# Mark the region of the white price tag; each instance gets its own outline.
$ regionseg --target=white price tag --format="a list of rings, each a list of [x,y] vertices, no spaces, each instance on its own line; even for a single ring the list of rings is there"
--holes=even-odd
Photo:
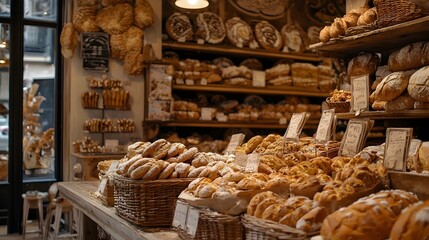
[[[185,80],[186,85],[194,85],[194,80],[188,79]]]
[[[189,207],[188,205],[181,202],[182,201],[177,201],[173,220],[172,225],[174,227],[185,230],[188,211]]]
[[[186,232],[191,235],[192,238],[195,237],[196,232],[198,227],[199,217],[200,214],[198,209],[193,208],[189,208],[186,221]]]
[[[207,79],[206,78],[202,78],[201,80],[200,78],[200,85],[207,85]]]
[[[220,122],[226,122],[228,120],[227,116],[223,113],[216,113],[216,119]]]
[[[334,109],[329,109],[331,110],[327,110],[323,111],[317,130],[315,140],[318,142],[326,142],[330,140],[334,118]]]
[[[255,87],[265,87],[266,78],[266,74],[265,71],[261,71],[253,70],[252,73],[252,85]]]
[[[117,147],[119,144],[119,140],[117,139],[105,139],[105,147],[108,149],[113,149],[117,148]]]
[[[244,168],[246,167],[247,163],[247,155],[244,153],[240,152],[236,152],[235,155],[235,163],[240,166]]]
[[[201,120],[206,120],[210,121],[213,120],[213,108],[202,107],[201,110]]]
[[[285,139],[290,140],[294,139],[298,140],[304,124],[305,122],[305,118],[307,113],[303,112],[304,113],[293,113],[285,134],[284,137]]]
[[[107,183],[108,179],[107,178],[103,178],[100,183],[97,190],[98,193],[103,194],[103,193],[106,188]]]
[[[357,112],[363,110],[368,110],[369,106],[369,75],[361,75],[363,76],[352,77],[351,79],[352,91],[352,107],[353,111]]]
[[[255,153],[253,153],[249,155],[248,156],[247,162],[245,170],[247,172],[258,172],[259,164],[260,160],[259,158],[259,154]]]
[[[283,117],[279,119],[279,124],[282,125],[286,125],[288,121],[287,122],[287,118]]]
[[[185,83],[183,79],[176,79],[176,84],[179,85],[184,85]]]
[[[410,142],[410,137],[412,134],[412,128],[388,128],[386,131],[386,139],[385,154],[384,163],[386,168],[392,170],[401,171],[405,171],[406,167],[405,161],[408,154],[408,149]]]
[[[360,150],[360,144],[362,140],[364,130],[364,125],[360,123],[354,122],[349,122],[345,133],[342,141],[341,152],[341,156],[353,156],[357,154]]]
[[[232,135],[229,143],[226,149],[226,153],[230,154],[235,152],[236,148],[241,145],[245,137],[245,135],[241,133],[236,134]]]

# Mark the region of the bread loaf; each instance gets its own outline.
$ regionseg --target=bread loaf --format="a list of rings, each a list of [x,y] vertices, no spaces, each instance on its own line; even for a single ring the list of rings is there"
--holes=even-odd
[[[429,201],[425,201],[416,203],[404,210],[398,218],[394,225],[390,234],[390,240],[406,240],[427,239],[429,235]]]
[[[375,73],[380,62],[380,59],[377,54],[371,53],[360,53],[360,54],[351,60],[348,64],[348,75],[351,76],[355,76],[367,74],[371,75]]]
[[[414,105],[415,101],[413,98],[412,99],[408,93],[405,93],[391,101],[387,101],[385,105],[385,110],[388,111],[392,111],[409,110],[414,109]]]
[[[402,72],[395,72],[387,76],[377,85],[376,89],[372,94],[375,100],[380,101],[390,101],[400,96],[406,89],[408,85],[409,77],[410,77],[409,73],[401,71]]]
[[[419,149],[419,161],[421,164],[424,172],[425,171],[429,171],[429,142],[422,142],[422,143]]]
[[[408,91],[411,97],[417,101],[425,102],[429,102],[429,66],[425,66],[417,71],[412,75],[411,75],[408,87]]]
[[[429,65],[429,42],[417,42],[412,44],[407,45],[399,50],[394,52],[390,54],[388,62],[389,70],[393,72],[394,71],[402,71],[410,69],[417,68],[427,65]]]

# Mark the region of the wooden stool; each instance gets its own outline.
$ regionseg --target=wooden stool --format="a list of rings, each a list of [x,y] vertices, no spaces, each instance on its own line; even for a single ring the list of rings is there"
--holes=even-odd
[[[25,239],[26,232],[27,233],[31,233],[38,232],[40,236],[43,232],[43,196],[37,193],[36,195],[32,196],[27,196],[27,194],[22,194],[23,202],[23,212],[22,229],[23,239]],[[39,228],[37,231],[33,231],[27,232],[26,230],[29,211],[29,209],[38,209],[39,216],[38,217]]]

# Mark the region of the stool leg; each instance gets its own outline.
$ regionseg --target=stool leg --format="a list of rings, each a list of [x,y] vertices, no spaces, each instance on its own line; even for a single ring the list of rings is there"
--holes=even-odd
[[[62,212],[62,204],[58,204],[55,210],[55,214],[54,227],[54,235],[53,239],[57,239],[58,233],[59,233],[60,223]]]
[[[43,235],[43,220],[44,222],[43,215],[43,205],[41,197],[38,201],[38,209],[39,215],[38,219],[39,227],[39,235]]]
[[[47,240],[48,238],[49,233],[50,231],[50,227],[52,219],[53,213],[52,215],[53,210],[52,209],[48,209],[45,221],[45,225],[43,231],[43,240]]]
[[[28,200],[25,198],[24,197],[23,204],[23,212],[22,227],[22,231],[23,239],[25,239],[26,232],[27,218],[28,220],[29,205]]]

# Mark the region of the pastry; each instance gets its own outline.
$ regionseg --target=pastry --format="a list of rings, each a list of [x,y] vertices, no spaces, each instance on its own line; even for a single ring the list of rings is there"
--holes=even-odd
[[[281,34],[283,38],[283,44],[284,46],[283,51],[286,52],[303,52],[308,46],[308,41],[306,33],[298,26],[296,25],[287,24],[283,26],[281,30]]]
[[[264,49],[277,51],[281,49],[283,46],[283,40],[280,32],[272,25],[266,21],[261,21],[255,25],[255,35],[258,42]]]
[[[261,62],[258,59],[254,58],[249,58],[247,59],[246,59],[239,64],[240,66],[244,66],[251,70],[256,70],[261,71],[263,70],[263,66]]]
[[[329,29],[329,34],[331,38],[336,38],[345,34],[345,32],[347,29],[347,24],[344,19],[340,18],[335,18],[334,21]]]
[[[359,13],[355,13],[352,12],[348,13],[343,17],[343,18],[348,28],[357,26],[358,24],[358,20],[361,15]]]
[[[159,175],[163,169],[163,161],[156,161],[152,166],[146,173],[142,178],[142,180],[153,180],[157,179]]]
[[[160,174],[158,178],[159,179],[167,179],[175,170],[175,166],[176,168],[177,163],[170,163]]]
[[[73,25],[76,31],[80,33],[81,32],[96,32],[100,30],[96,23],[96,7],[94,6],[81,6],[74,12],[73,17]]]
[[[217,14],[210,12],[204,12],[198,14],[196,18],[196,27],[197,25],[196,36],[204,41],[212,44],[216,44],[221,43],[224,39],[226,35],[226,31],[225,26],[221,18]]]
[[[330,36],[330,30],[331,26],[326,26],[320,31],[319,38],[321,42],[327,42],[329,41],[331,37]]]
[[[153,154],[158,148],[167,143],[168,142],[164,139],[158,139],[152,143],[147,147],[145,149],[142,153],[142,156],[152,156]]]
[[[130,176],[133,171],[137,168],[147,163],[151,160],[153,159],[150,158],[142,158],[138,160],[133,163],[129,168],[126,175],[129,176]]]
[[[76,49],[78,42],[78,37],[77,33],[74,28],[72,23],[68,23],[66,24],[65,24],[62,30],[60,38],[61,50],[63,57],[69,59],[73,57],[74,51]]]
[[[225,22],[226,31],[226,35],[229,42],[235,46],[240,48],[249,46],[249,45],[253,40],[254,42],[254,37],[252,29],[247,23],[238,17],[234,17],[229,19]]]
[[[143,54],[139,52],[135,51],[130,51],[132,52],[129,52],[125,55],[124,64],[123,68],[125,73],[136,76],[142,74],[143,70],[144,64]]]
[[[198,149],[195,147],[193,147],[189,149],[180,154],[177,158],[179,162],[185,162],[192,159],[195,155],[196,154],[198,153]]]
[[[130,4],[126,3],[118,3],[120,4],[110,5],[99,10],[96,17],[96,24],[105,32],[109,33],[110,35],[115,34],[120,34],[126,32],[132,25],[134,21],[134,13],[133,8]]]
[[[371,8],[366,11],[361,15],[360,16],[357,22],[357,24],[358,26],[371,24],[375,22],[377,19],[377,12],[376,7],[372,7],[374,8]]]
[[[421,201],[414,204],[404,210],[399,216],[392,228],[389,239],[394,240],[405,240],[426,239],[429,235],[429,224],[428,226],[429,218],[428,220],[429,212],[429,201]]]
[[[165,26],[166,31],[169,37],[176,41],[183,42],[189,41],[193,39],[193,31],[192,26],[190,20],[186,15],[179,13],[173,13],[167,20]]]
[[[186,150],[186,146],[184,144],[180,143],[172,143],[167,153],[166,158],[167,159],[174,157],[180,154]]]
[[[135,1],[134,14],[134,24],[138,27],[142,29],[143,29],[152,25],[153,25],[154,21],[154,15],[152,7],[148,1],[146,0],[137,0]]]
[[[151,169],[154,164],[154,162],[149,162],[145,164],[140,166],[130,173],[130,178],[134,180],[140,179]]]
[[[124,34],[112,34],[114,35],[110,35],[110,56],[117,59],[124,60],[125,56],[127,50],[126,49],[125,43]]]

